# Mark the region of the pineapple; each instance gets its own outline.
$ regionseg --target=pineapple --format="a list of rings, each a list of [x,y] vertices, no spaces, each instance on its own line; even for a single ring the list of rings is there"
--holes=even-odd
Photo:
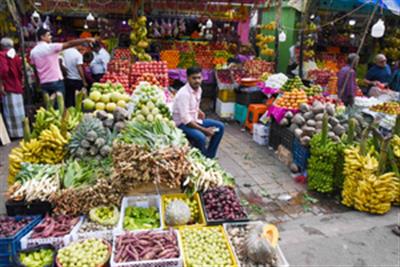
[[[83,119],[76,129],[73,135],[69,144],[69,150],[71,155],[75,158],[79,158],[83,159],[85,157],[90,156],[94,157],[99,156],[106,157],[110,154],[111,136],[110,130],[104,127],[102,121],[92,115],[86,114]]]

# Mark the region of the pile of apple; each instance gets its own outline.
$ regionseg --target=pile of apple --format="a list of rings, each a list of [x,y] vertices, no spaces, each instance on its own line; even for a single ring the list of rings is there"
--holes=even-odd
[[[115,49],[113,57],[116,59],[130,59],[131,54],[128,48],[118,48],[116,49]]]
[[[133,66],[132,64],[131,75],[131,81],[130,79],[131,85],[132,85],[137,83],[137,79],[143,75],[143,74],[147,74],[149,73],[153,74],[161,86],[166,87],[167,87],[169,83],[168,78],[168,71],[166,62],[162,61],[153,61],[149,62],[136,62]]]
[[[131,100],[131,96],[126,93],[115,92],[107,93],[102,93],[98,91],[93,91],[88,95],[90,96],[83,101],[84,110],[86,111],[103,110],[111,113],[118,107],[125,109],[127,109],[127,105]]]
[[[312,96],[308,97],[308,101],[307,101],[309,105],[311,105],[316,101],[318,101],[324,104],[326,103],[330,103],[336,105],[341,105],[342,103],[340,99],[335,99],[331,97],[328,97],[320,95],[314,95],[316,96]]]
[[[274,71],[274,63],[265,61],[263,60],[249,60],[245,62],[244,67],[249,76],[250,77],[258,79],[262,76],[262,74],[267,72],[269,73],[273,73]]]
[[[123,74],[128,74],[130,70],[130,62],[129,60],[121,59],[113,59],[108,63],[107,70],[108,71],[112,73]]]

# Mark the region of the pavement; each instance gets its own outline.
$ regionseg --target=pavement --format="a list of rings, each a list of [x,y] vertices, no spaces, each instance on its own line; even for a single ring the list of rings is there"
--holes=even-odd
[[[319,195],[308,191],[305,185],[295,181],[286,165],[281,162],[276,154],[265,146],[261,146],[252,141],[251,135],[247,132],[242,130],[238,124],[230,122],[226,124],[225,134],[218,153],[218,159],[221,165],[235,177],[239,194],[252,220],[263,220],[277,225],[280,232],[280,245],[287,260],[291,266],[400,266],[400,238],[391,232],[393,226],[400,223],[400,209],[394,206],[389,213],[379,216],[359,212],[343,207],[335,197]],[[0,214],[5,213],[4,200],[3,194],[7,189],[8,159],[8,154],[18,143],[14,142],[8,146],[0,146]]]

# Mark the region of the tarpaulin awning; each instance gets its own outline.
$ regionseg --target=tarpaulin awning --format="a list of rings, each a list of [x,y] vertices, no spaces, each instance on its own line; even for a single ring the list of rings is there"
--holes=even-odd
[[[380,6],[391,11],[393,13],[397,15],[400,15],[400,0],[356,0],[359,2],[363,3],[370,2],[374,5],[378,1]]]

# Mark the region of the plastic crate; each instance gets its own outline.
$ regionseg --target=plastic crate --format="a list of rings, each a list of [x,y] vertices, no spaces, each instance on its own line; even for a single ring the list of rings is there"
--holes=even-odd
[[[234,116],[234,109],[235,103],[230,103],[222,102],[221,100],[217,99],[216,102],[216,111],[217,115],[221,118],[228,119],[232,119]]]
[[[264,103],[266,97],[258,87],[251,87],[247,88],[243,88],[236,90],[236,103],[247,106],[251,104],[255,104]]]
[[[268,145],[269,143],[269,136],[263,136],[253,132],[253,141],[258,144],[262,146]]]
[[[114,239],[112,247],[112,251],[113,251],[111,256],[110,265],[112,267],[129,267],[133,266],[146,267],[183,267],[183,251],[182,246],[181,239],[177,230],[172,230],[175,232],[177,239],[179,250],[179,258],[163,259],[154,260],[138,261],[125,262],[121,263],[116,263],[114,260],[114,255],[116,243],[118,236],[122,235],[124,233],[115,234]],[[169,231],[161,230],[146,230],[149,231],[163,232],[167,232]],[[136,233],[143,232],[147,232],[145,231],[132,231]]]
[[[244,211],[246,215],[246,218],[233,220],[229,219],[211,220],[208,219],[207,212],[203,196],[203,194],[201,194],[200,197],[204,215],[206,220],[207,225],[211,226],[220,225],[227,222],[248,222],[249,220],[246,210],[244,210]],[[239,198],[237,192],[235,192],[237,197],[238,198]],[[244,207],[242,208],[244,209]]]
[[[281,142],[281,138],[279,134],[279,127],[280,127],[276,122],[272,122],[271,124],[269,138],[269,143],[268,143],[270,147],[272,147],[276,151]]]
[[[91,238],[96,238],[103,239],[111,243],[112,243],[113,239],[113,231],[112,229],[108,230],[93,231],[89,232],[85,232],[79,233],[79,230],[85,222],[87,220],[89,220],[89,218],[85,216],[82,222],[77,230],[72,236],[72,241],[76,241],[83,240]]]
[[[271,125],[271,128],[269,138],[269,146],[273,148],[275,150],[277,149],[279,145],[282,145],[290,151],[292,151],[293,146],[294,134],[286,127],[279,126],[274,120]]]
[[[31,222],[30,222],[21,229],[13,236],[2,238],[0,238],[0,267],[6,266],[10,266],[13,262],[13,257],[21,250],[21,246],[20,242],[22,238],[38,224],[41,220],[41,216],[15,216],[18,221],[28,217],[32,218]]]
[[[308,158],[310,157],[310,151],[309,147],[304,147],[306,146],[301,145],[300,140],[299,140],[296,138],[294,138],[293,145],[293,162],[299,167],[301,171],[305,171],[307,167]]]
[[[161,196],[162,219],[163,227],[165,229],[169,227],[166,223],[164,218],[165,216],[165,211],[166,207],[165,203],[166,199],[171,198],[186,199],[189,197],[184,193],[178,193],[174,194],[165,194]],[[202,206],[202,203],[200,197],[198,193],[193,194],[193,198],[197,203],[199,214],[198,222],[195,224],[189,225],[185,225],[185,226],[189,227],[201,225],[205,226],[206,225],[206,221]],[[178,228],[179,226],[178,227],[174,227],[174,228]]]
[[[197,226],[195,227],[182,227],[178,230],[181,234],[179,236],[181,240],[180,241],[183,249],[182,249],[185,266],[189,266],[188,255],[186,255],[185,250],[185,245],[183,241],[182,235],[182,231],[188,230],[195,231],[195,230],[200,231],[203,229],[208,228],[217,228],[222,234],[228,250],[230,255],[231,261],[234,263],[228,267],[237,267],[238,265],[232,248],[229,243],[228,237],[225,232],[222,226]]]
[[[66,235],[61,237],[57,237],[41,238],[30,239],[31,234],[32,236],[33,230],[32,230],[26,235],[21,239],[21,248],[24,249],[35,247],[35,246],[45,244],[49,244],[53,245],[56,249],[58,249],[69,244],[72,240],[72,236],[75,234],[83,220],[83,217],[80,217],[79,221],[77,222],[75,226],[73,226],[69,234]]]
[[[293,147],[294,133],[290,131],[291,130],[287,127],[280,127],[280,131],[279,131],[281,138],[281,144],[290,151],[292,151]]]
[[[33,201],[32,203],[28,203],[24,201],[14,201],[8,200],[6,203],[6,208],[7,214],[8,216],[27,215],[40,215],[51,214],[52,208],[53,208],[51,202]]]
[[[235,102],[234,109],[234,120],[238,121],[242,126],[245,123],[247,116],[248,109],[247,106],[236,103]]]
[[[125,231],[123,227],[124,218],[125,214],[125,209],[130,206],[143,207],[143,208],[156,207],[160,216],[160,223],[159,221],[160,226],[154,229],[162,230],[162,222],[161,203],[161,199],[159,195],[143,195],[145,196],[140,196],[124,197],[121,204],[121,208],[119,221],[116,228],[114,230],[114,235],[117,234],[121,233]],[[142,230],[150,230],[148,229],[143,229]],[[141,229],[137,229],[136,231]]]
[[[260,221],[251,221],[253,222],[237,223],[227,223],[223,224],[223,227],[229,243],[233,251],[234,256],[236,261],[237,262],[239,267],[242,266],[237,256],[236,250],[231,241],[230,237],[228,233],[228,229],[231,227],[240,226],[245,226],[260,223]],[[278,260],[277,263],[277,267],[288,267],[290,266],[283,253],[279,245],[279,243],[276,248],[277,256]]]

